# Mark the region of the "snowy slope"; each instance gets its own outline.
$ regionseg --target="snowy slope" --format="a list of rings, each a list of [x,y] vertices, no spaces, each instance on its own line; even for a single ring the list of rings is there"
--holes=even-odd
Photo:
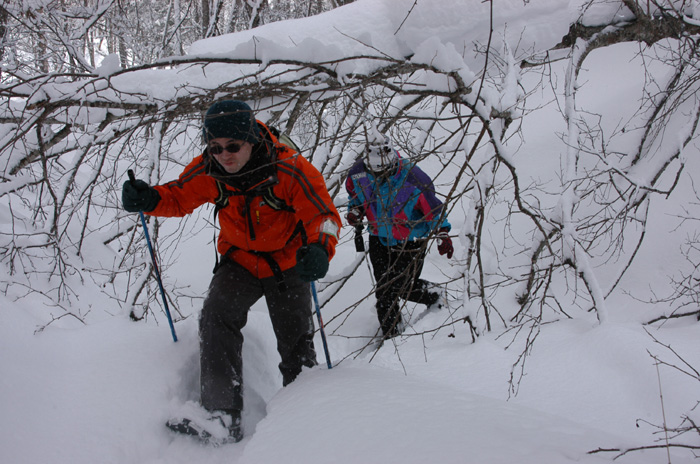
[[[504,342],[487,337],[472,345],[464,334],[454,337],[441,336],[426,345],[417,338],[403,339],[398,362],[393,346],[384,346],[370,364],[370,353],[327,370],[324,365],[305,371],[295,383],[283,389],[275,369],[276,360],[270,327],[263,312],[254,312],[246,332],[246,412],[243,420],[248,436],[243,442],[216,448],[201,445],[189,438],[171,435],[162,423],[196,397],[197,356],[196,325],[194,319],[178,324],[180,341],[173,343],[166,327],[150,327],[116,318],[81,329],[50,329],[38,336],[32,335],[34,321],[18,308],[4,309],[0,316],[1,382],[0,406],[5,418],[0,424],[2,462],[21,464],[48,463],[75,464],[114,463],[337,463],[543,463],[610,462],[611,456],[586,454],[597,448],[648,443],[649,426],[634,427],[636,419],[662,423],[656,370],[646,350],[660,351],[640,327],[613,324],[595,329],[578,322],[560,323],[544,334],[537,347],[519,396],[508,401],[506,380],[514,354],[503,349]],[[676,417],[688,407],[687,398],[698,387],[678,373],[666,368],[662,373],[667,417]],[[673,328],[671,336],[678,350],[700,363],[695,344],[698,328]],[[616,462],[658,463],[664,452],[637,453]],[[674,463],[689,462],[687,454],[674,453]],[[343,353],[336,342],[331,354]]]

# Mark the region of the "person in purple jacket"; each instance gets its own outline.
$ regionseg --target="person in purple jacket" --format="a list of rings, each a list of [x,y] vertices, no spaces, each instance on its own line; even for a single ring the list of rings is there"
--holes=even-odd
[[[376,283],[376,308],[381,330],[385,339],[400,335],[403,329],[399,298],[433,307],[441,304],[441,294],[435,290],[436,286],[420,278],[427,250],[428,238],[434,235],[437,239],[439,253],[451,259],[454,249],[449,234],[451,226],[447,219],[443,203],[437,198],[432,181],[425,172],[409,160],[401,157],[387,136],[381,135],[371,139],[368,143],[362,158],[353,165],[346,180],[346,188],[349,195],[348,211],[346,217],[348,224],[361,230],[365,216],[369,230],[369,255]]]

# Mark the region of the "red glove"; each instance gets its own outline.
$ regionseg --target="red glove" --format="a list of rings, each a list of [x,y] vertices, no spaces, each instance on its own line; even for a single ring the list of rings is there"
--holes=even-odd
[[[346,219],[349,225],[353,227],[358,227],[356,226],[362,225],[363,211],[359,208],[353,208],[348,211],[346,215]]]
[[[438,251],[441,256],[447,254],[447,258],[450,259],[452,258],[454,252],[454,248],[450,237],[446,228],[442,228],[438,233],[436,237],[437,237]]]

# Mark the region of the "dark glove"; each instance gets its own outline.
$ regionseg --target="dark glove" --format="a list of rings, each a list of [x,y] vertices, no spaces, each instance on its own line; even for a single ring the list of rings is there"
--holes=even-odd
[[[448,259],[452,258],[454,251],[454,249],[451,238],[449,236],[447,228],[441,228],[436,237],[437,237],[438,251],[441,256],[447,254]]]
[[[350,226],[355,227],[362,225],[362,219],[364,215],[362,210],[359,208],[351,208],[346,215],[346,220]]]
[[[123,184],[122,201],[124,209],[129,212],[137,212],[141,211],[148,212],[154,210],[161,198],[158,192],[144,181],[140,180],[128,180]]]
[[[298,274],[301,279],[309,282],[314,281],[325,276],[329,267],[328,254],[323,246],[317,243],[313,243],[302,247],[297,250],[296,257],[297,261],[296,268]]]

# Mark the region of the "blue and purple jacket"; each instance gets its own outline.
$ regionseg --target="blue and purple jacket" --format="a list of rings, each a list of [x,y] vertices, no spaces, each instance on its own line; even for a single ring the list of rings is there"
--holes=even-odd
[[[405,241],[410,241],[428,237],[432,231],[445,228],[449,231],[451,226],[446,217],[440,221],[444,204],[437,198],[432,181],[420,168],[406,159],[399,158],[398,166],[395,174],[388,178],[375,178],[360,159],[350,170],[346,182],[346,188],[349,194],[349,209],[358,207],[363,209],[368,221],[370,234],[377,236],[384,245],[393,246]]]

